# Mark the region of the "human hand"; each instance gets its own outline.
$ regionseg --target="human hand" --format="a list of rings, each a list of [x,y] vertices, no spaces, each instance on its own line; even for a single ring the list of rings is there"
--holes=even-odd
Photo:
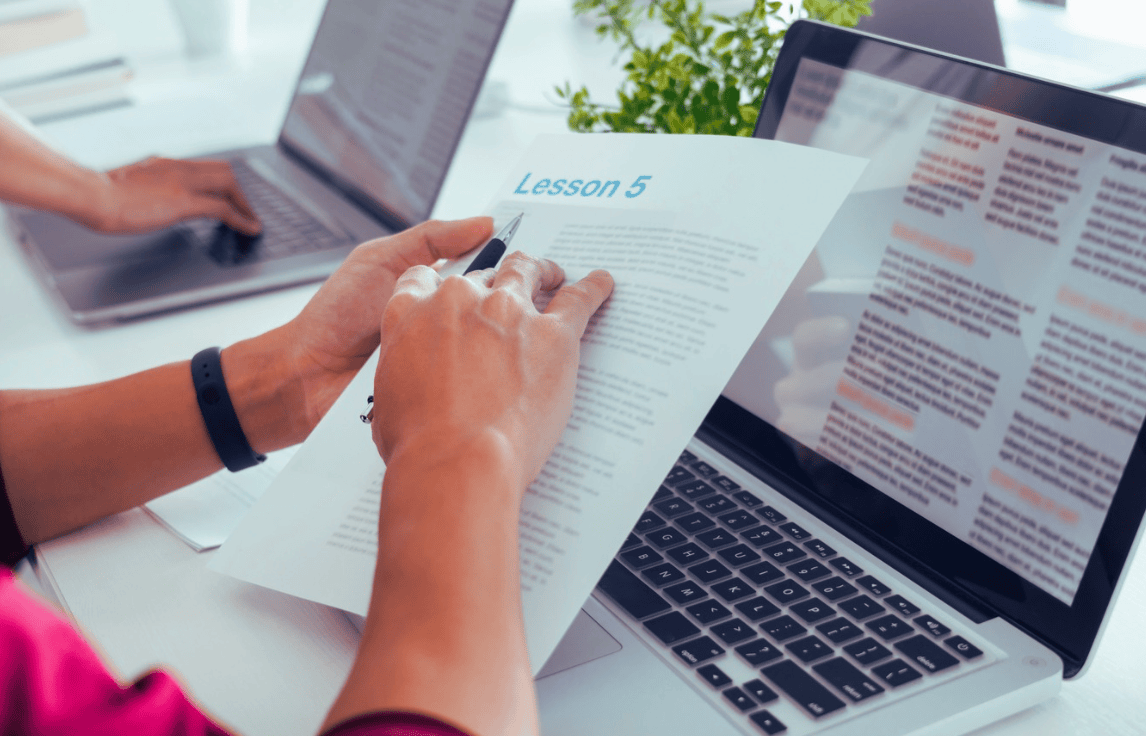
[[[580,340],[588,321],[614,289],[610,274],[597,270],[575,284],[562,286],[565,274],[555,263],[514,252],[497,268],[443,279],[432,268],[412,268],[401,277],[382,317],[381,355],[375,381],[373,435],[382,457],[388,462],[408,449],[454,455],[471,444],[492,441],[509,452],[518,474],[516,490],[520,492],[534,479],[559,439],[571,412],[580,354]],[[541,291],[557,292],[542,312],[534,304]]]
[[[780,411],[776,426],[811,447],[816,445],[826,419],[829,406],[836,393],[836,386],[843,369],[850,332],[850,322],[842,316],[829,316],[805,320],[796,326],[793,333],[795,358],[792,372],[775,384],[773,394]]]
[[[240,188],[228,164],[218,161],[187,161],[152,157],[136,163],[106,172],[100,178],[99,192],[90,202],[90,210],[78,216],[81,222],[95,230],[110,233],[136,233],[159,229],[185,220],[203,217],[217,219],[243,234],[256,235],[261,231],[261,223]]]
[[[354,249],[339,268],[323,285],[299,315],[274,335],[292,358],[293,370],[303,384],[304,406],[301,416],[309,431],[322,417],[379,344],[379,331],[383,310],[393,293],[398,278],[412,266],[429,266],[441,258],[454,259],[489,239],[493,222],[486,216],[455,221],[430,221],[388,237],[366,242]]]

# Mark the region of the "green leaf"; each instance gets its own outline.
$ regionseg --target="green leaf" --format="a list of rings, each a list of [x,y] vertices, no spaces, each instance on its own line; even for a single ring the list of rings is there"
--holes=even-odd
[[[574,13],[594,18],[598,35],[617,44],[617,62],[626,75],[617,93],[617,107],[603,106],[593,101],[584,85],[575,91],[570,82],[553,87],[557,97],[568,105],[568,127],[577,131],[625,131],[751,135],[777,54],[791,19],[801,16],[853,27],[862,16],[871,14],[871,0],[752,0],[751,6],[733,15],[709,12],[699,0],[572,0]],[[648,37],[668,39],[653,45],[638,39]],[[648,26],[661,25],[660,33]]]

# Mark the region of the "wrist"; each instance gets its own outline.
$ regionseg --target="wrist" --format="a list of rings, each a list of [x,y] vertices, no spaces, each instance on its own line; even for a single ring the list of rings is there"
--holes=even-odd
[[[221,356],[223,373],[231,400],[246,438],[255,452],[263,454],[295,444],[304,440],[313,426],[307,417],[302,380],[288,352],[279,346],[280,328],[258,337],[238,342],[224,349]]]
[[[77,166],[70,180],[70,194],[65,198],[61,213],[73,220],[93,230],[102,231],[113,229],[118,218],[118,204],[115,183],[108,174]]]

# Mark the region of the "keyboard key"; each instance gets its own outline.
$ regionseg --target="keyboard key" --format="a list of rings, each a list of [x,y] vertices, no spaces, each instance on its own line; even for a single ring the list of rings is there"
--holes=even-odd
[[[764,589],[771,597],[781,604],[785,604],[808,595],[808,591],[801,586],[790,580],[786,580],[767,586]]]
[[[761,526],[739,532],[740,536],[749,543],[758,548],[764,547],[784,540],[778,532],[767,526]]]
[[[684,582],[665,587],[662,591],[679,604],[684,604],[707,597],[708,593],[701,587],[697,584],[692,582]]]
[[[812,535],[801,527],[793,522],[779,524],[779,528],[795,540],[800,541],[810,538]]]
[[[829,569],[820,563],[813,560],[807,560],[787,567],[787,571],[805,582],[810,582],[831,575]]]
[[[919,627],[936,638],[940,638],[951,633],[951,630],[929,615],[925,614],[913,620]]]
[[[786,647],[791,653],[802,661],[807,663],[828,655],[832,653],[832,648],[813,635],[790,643]]]
[[[883,688],[864,675],[860,670],[842,658],[836,658],[814,665],[812,669],[853,702],[859,702],[880,693],[885,692]]]
[[[747,511],[739,509],[734,511],[720,515],[717,518],[724,524],[734,531],[738,531],[753,526],[759,522]]]
[[[782,656],[782,652],[767,640],[759,639],[742,645],[735,648],[736,653],[742,657],[748,664],[757,667]],[[769,702],[762,699],[762,703]]]
[[[740,485],[723,475],[719,475],[709,479],[709,482],[726,492],[735,494],[740,492]],[[756,498],[749,493],[749,495],[754,499]],[[758,504],[763,502],[757,501]],[[737,496],[738,499],[744,501]]]
[[[634,531],[641,533],[645,533],[654,529],[662,526],[666,523],[663,518],[651,511],[646,510],[642,515],[634,527]]]
[[[698,460],[696,455],[686,449],[682,451],[676,462],[683,465],[688,465]]]
[[[960,636],[956,635],[944,641],[944,643],[959,654],[965,659],[971,660],[980,656],[984,653],[972,644]]]
[[[731,645],[753,637],[757,634],[750,625],[739,619],[733,619],[710,627],[710,631],[713,633],[726,644]]]
[[[675,487],[686,482],[693,480],[697,477],[694,474],[685,468],[678,465],[669,472],[664,481],[665,485]]]
[[[723,654],[725,650],[707,636],[702,636],[697,639],[681,644],[672,647],[672,651],[686,664],[695,665]]]
[[[747,601],[736,604],[736,608],[751,621],[756,622],[780,613],[781,609],[769,601],[762,597],[758,596]]]
[[[633,617],[639,619],[670,610],[672,606],[655,591],[620,563],[613,559],[598,584],[598,588]]]
[[[698,508],[711,514],[718,514],[733,510],[737,508],[736,504],[724,495],[712,495],[697,502]]]
[[[845,557],[838,557],[830,560],[830,564],[846,576],[850,578],[862,574],[864,571]]]
[[[767,710],[762,710],[752,714],[748,718],[765,734],[770,736],[782,733],[787,730],[787,727]]]
[[[641,538],[632,533],[630,533],[621,547],[621,550],[629,549],[630,548],[642,544]]]
[[[669,527],[651,532],[646,535],[646,539],[655,546],[661,549],[673,546],[688,541],[686,536],[678,530],[672,527]]]
[[[872,576],[868,575],[856,580],[856,584],[860,587],[865,589],[877,596],[883,596],[890,592],[890,589],[877,579]]]
[[[672,497],[674,497],[671,489],[663,485],[660,485],[657,491],[654,495],[651,502],[653,503]]]
[[[914,628],[912,626],[893,614],[888,615],[869,621],[866,625],[866,627],[885,641],[889,641],[914,632]]]
[[[731,575],[731,571],[721,563],[715,560],[708,560],[688,568],[688,571],[701,582],[709,583]]]
[[[687,607],[686,611],[702,624],[708,624],[731,615],[731,611],[719,602],[711,599],[694,604]]]
[[[953,656],[923,635],[919,635],[903,640],[895,644],[894,647],[909,658],[914,664],[931,673],[938,672],[958,664],[958,660]]]
[[[706,546],[708,549],[713,550],[732,544],[738,541],[736,537],[730,532],[719,528],[714,528],[696,535],[696,539]]]
[[[727,700],[741,712],[747,712],[755,708],[757,704],[750,696],[738,687],[733,687],[724,690],[722,694]]]
[[[715,489],[707,483],[701,480],[695,480],[676,487],[676,491],[687,499],[694,501],[710,495],[716,493]]]
[[[892,595],[885,599],[884,603],[905,616],[910,616],[920,612],[919,608],[899,595]]]
[[[782,514],[771,506],[766,506],[761,509],[757,509],[757,513],[773,524],[778,524],[786,521],[787,517]]]
[[[685,574],[669,563],[665,563],[642,570],[641,575],[646,579],[655,585],[661,586],[677,582],[685,578]]]
[[[845,703],[833,695],[822,685],[814,679],[795,663],[790,661],[784,661],[763,668],[762,674],[812,716],[818,718],[844,707]]]
[[[644,623],[645,627],[666,645],[689,638],[700,633],[700,629],[689,621],[680,612],[675,611],[649,620]]]
[[[753,679],[740,687],[747,692],[757,701],[761,704],[767,704],[775,700],[779,697],[777,693],[761,681],[757,679]]]
[[[683,530],[689,533],[696,533],[715,526],[715,522],[706,516],[698,512],[675,518],[675,523]]]
[[[825,559],[835,555],[835,550],[821,541],[813,539],[804,543],[804,547],[808,549],[814,554],[823,559]]]
[[[817,598],[811,598],[811,599],[794,603],[790,606],[790,610],[805,622],[812,623],[825,619],[835,614],[835,610]]]
[[[834,643],[842,643],[858,637],[862,636],[863,632],[854,624],[848,620],[842,617],[818,625],[816,629],[827,638]]]
[[[763,504],[763,502],[755,495],[749,491],[743,490],[729,493],[732,497],[743,505],[749,508],[754,508]]]
[[[697,669],[697,674],[712,687],[719,688],[731,684],[732,680],[715,664],[708,664]]]
[[[706,478],[710,478],[719,474],[719,471],[704,461],[700,460],[689,463],[692,470],[701,476]]]
[[[857,620],[860,621],[878,614],[886,610],[883,606],[876,602],[866,595],[860,595],[837,604],[843,610]]]
[[[891,651],[871,638],[866,638],[843,647],[844,651],[853,657],[856,661],[865,666],[869,666],[887,657],[891,656]]]
[[[780,579],[784,577],[783,573],[780,569],[768,562],[762,562],[741,569],[739,572],[750,580],[756,585],[760,585]]]
[[[688,565],[707,558],[709,554],[697,545],[691,542],[679,547],[669,550],[666,554],[681,565]]]
[[[657,563],[663,561],[663,556],[648,546],[642,546],[621,553],[620,557],[634,567],[640,568],[652,565]]]
[[[739,578],[734,577],[710,585],[711,590],[725,600],[730,602],[738,600],[754,594],[755,590],[747,583]]]
[[[777,641],[783,641],[803,634],[807,632],[806,628],[787,615],[784,615],[766,622],[759,627],[767,634]]]
[[[920,673],[902,660],[896,659],[872,668],[873,675],[891,688],[896,688],[922,677]]]
[[[722,550],[717,554],[731,565],[737,567],[761,560],[760,555],[746,545],[741,544]]]
[[[841,578],[837,576],[826,580],[813,583],[811,587],[828,599],[830,601],[834,601],[851,595],[857,591],[855,587],[845,581]]]
[[[684,500],[674,496],[673,497],[654,502],[653,507],[667,518],[673,518],[682,514],[691,512],[695,509],[691,504]]]
[[[782,564],[796,561],[806,556],[805,552],[790,542],[784,542],[763,549],[763,554],[771,560]]]

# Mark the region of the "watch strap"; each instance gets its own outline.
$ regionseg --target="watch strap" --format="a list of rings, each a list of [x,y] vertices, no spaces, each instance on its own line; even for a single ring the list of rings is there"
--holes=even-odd
[[[211,347],[200,351],[191,361],[191,374],[198,404],[209,437],[219,457],[228,470],[234,472],[257,465],[265,460],[266,456],[255,452],[245,436],[227,390],[221,365],[221,353],[219,347]]]

